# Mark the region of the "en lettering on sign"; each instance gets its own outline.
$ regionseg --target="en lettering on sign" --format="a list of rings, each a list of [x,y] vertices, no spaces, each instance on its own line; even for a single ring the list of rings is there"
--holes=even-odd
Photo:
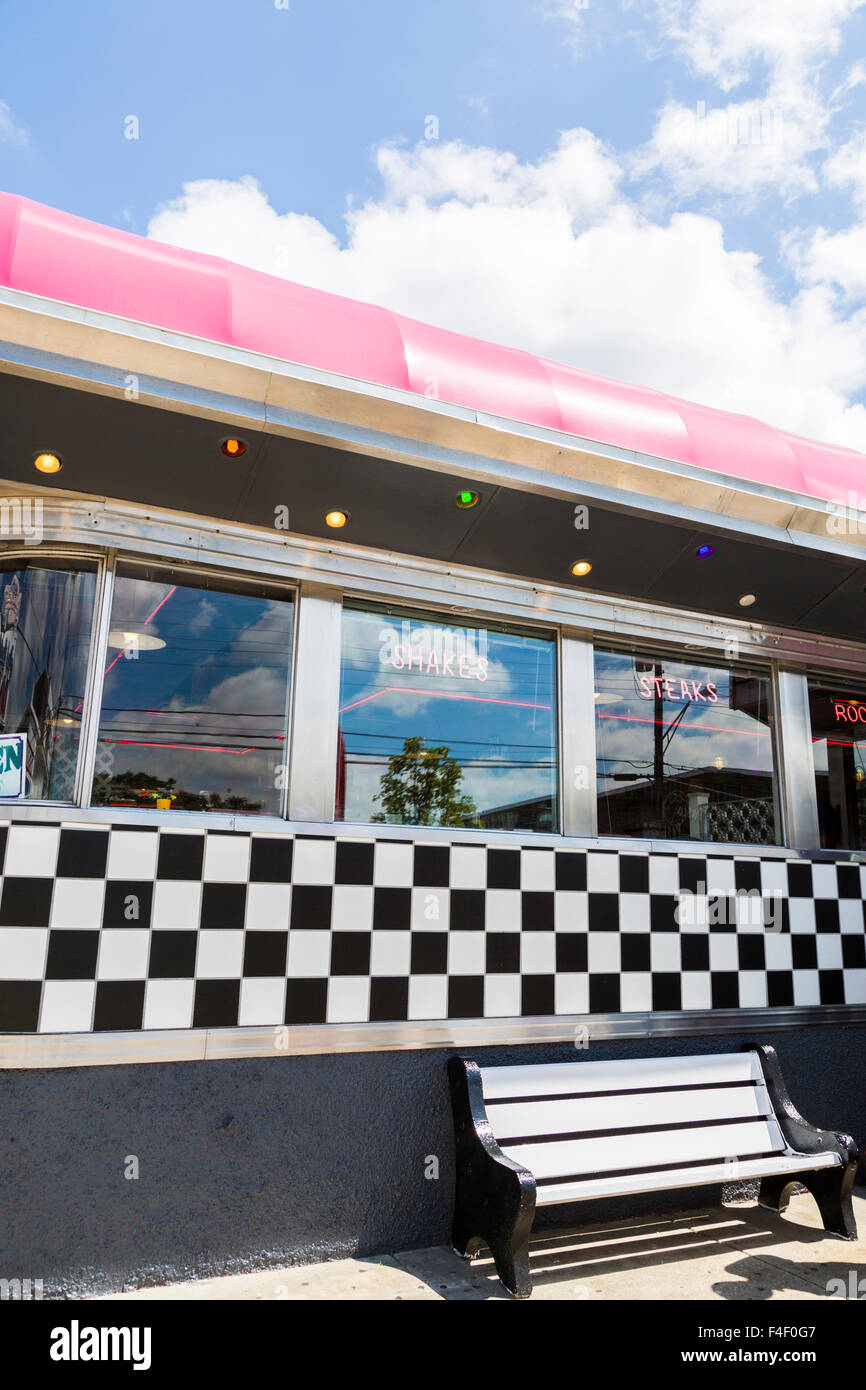
[[[14,798],[19,799],[25,795],[26,742],[26,734],[16,734],[14,735],[0,736],[0,799]]]

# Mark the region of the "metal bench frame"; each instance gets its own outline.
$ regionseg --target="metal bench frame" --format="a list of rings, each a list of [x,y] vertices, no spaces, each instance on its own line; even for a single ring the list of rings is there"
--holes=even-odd
[[[490,1249],[500,1281],[516,1298],[528,1298],[532,1291],[529,1262],[529,1240],[536,1209],[536,1179],[532,1172],[504,1154],[496,1143],[485,1105],[481,1068],[472,1060],[455,1057],[448,1062],[456,1141],[456,1190],[452,1239],[456,1252],[469,1260],[485,1245]],[[832,1166],[764,1176],[760,1180],[759,1206],[784,1213],[794,1187],[800,1182],[815,1197],[826,1232],[851,1241],[858,1238],[851,1199],[860,1152],[854,1140],[847,1134],[815,1128],[802,1118],[789,1096],[774,1047],[762,1045],[741,1048],[758,1056],[774,1117],[789,1149],[799,1156],[835,1154],[840,1161]]]

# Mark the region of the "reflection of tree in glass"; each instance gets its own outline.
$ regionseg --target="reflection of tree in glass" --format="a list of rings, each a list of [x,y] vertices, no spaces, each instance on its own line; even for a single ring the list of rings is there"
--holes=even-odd
[[[464,825],[476,815],[476,806],[471,797],[458,794],[463,774],[458,761],[451,756],[448,746],[425,748],[420,737],[406,738],[402,752],[390,756],[388,771],[380,778],[380,791],[374,799],[382,804],[384,811],[372,815],[372,821],[384,822],[387,814],[399,823],[423,825],[436,824],[447,826]]]

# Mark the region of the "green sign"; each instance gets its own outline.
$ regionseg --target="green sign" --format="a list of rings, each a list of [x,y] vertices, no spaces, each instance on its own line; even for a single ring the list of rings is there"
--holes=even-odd
[[[21,798],[25,796],[26,735],[21,734],[0,736],[0,799],[9,798]]]

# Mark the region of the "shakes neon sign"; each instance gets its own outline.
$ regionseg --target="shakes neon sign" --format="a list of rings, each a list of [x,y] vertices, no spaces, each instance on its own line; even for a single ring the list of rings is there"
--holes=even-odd
[[[486,630],[436,627],[412,628],[410,623],[404,622],[401,626],[382,629],[379,634],[380,641],[379,660],[381,665],[402,672],[416,672],[428,676],[483,681],[488,680],[489,660],[487,653],[487,635]]]
[[[717,703],[719,698],[716,683],[680,679],[676,680],[655,676],[642,675],[638,678],[639,694],[644,699],[664,698],[672,701]]]

